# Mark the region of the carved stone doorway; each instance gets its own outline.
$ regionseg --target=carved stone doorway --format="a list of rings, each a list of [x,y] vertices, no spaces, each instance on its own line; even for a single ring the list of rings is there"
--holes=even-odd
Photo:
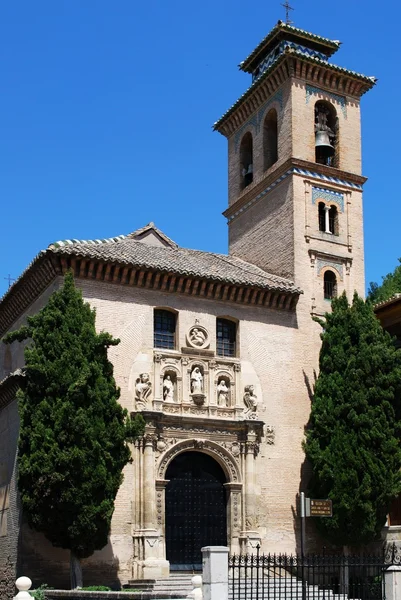
[[[227,546],[227,514],[226,477],[220,465],[209,455],[198,452],[183,452],[174,458],[167,469],[166,476],[167,483],[165,499],[166,509],[165,513],[166,537],[166,558],[170,562],[170,570],[201,570],[202,566],[201,547],[206,546]]]

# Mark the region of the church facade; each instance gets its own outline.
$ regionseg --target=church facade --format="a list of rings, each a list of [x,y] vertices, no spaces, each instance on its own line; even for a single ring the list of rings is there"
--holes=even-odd
[[[253,78],[250,86],[213,127],[228,139],[228,206],[229,254],[223,255],[180,248],[152,223],[129,234],[103,240],[68,240],[52,244],[37,256],[0,302],[0,337],[24,323],[26,316],[40,310],[71,268],[84,297],[97,310],[97,328],[120,338],[121,343],[109,351],[123,406],[131,412],[141,411],[146,421],[145,437],[132,447],[133,463],[126,466],[124,480],[117,497],[109,544],[83,564],[87,583],[125,583],[133,579],[152,579],[168,575],[169,571],[199,569],[202,545],[228,545],[232,552],[251,551],[259,545],[264,552],[293,552],[299,549],[297,495],[305,488],[308,476],[302,445],[318,363],[320,328],[311,318],[329,311],[331,298],[343,292],[364,294],[364,267],[360,119],[360,97],[373,86],[376,80],[330,63],[339,43],[279,22],[239,67]],[[54,586],[68,585],[68,552],[53,547],[39,534],[28,529],[21,520],[16,481],[18,414],[15,396],[23,365],[23,347],[16,342],[0,348],[0,563],[5,564],[3,580],[16,568]]]

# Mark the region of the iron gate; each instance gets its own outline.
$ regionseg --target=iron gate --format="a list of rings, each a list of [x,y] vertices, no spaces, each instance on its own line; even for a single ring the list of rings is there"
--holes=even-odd
[[[258,547],[256,554],[233,555],[229,557],[229,600],[336,600],[335,596],[341,600],[353,599],[364,600],[385,600],[384,572],[392,564],[400,564],[397,548],[393,545],[385,552],[372,555],[344,555],[312,554],[303,556],[280,554],[260,554]]]

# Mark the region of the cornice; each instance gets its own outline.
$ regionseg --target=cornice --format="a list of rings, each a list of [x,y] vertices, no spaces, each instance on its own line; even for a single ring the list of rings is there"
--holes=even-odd
[[[4,335],[57,276],[65,275],[68,270],[72,270],[76,279],[106,282],[114,284],[160,291],[164,293],[176,293],[219,301],[287,310],[294,310],[302,291],[298,288],[286,289],[277,284],[276,288],[266,285],[243,285],[188,275],[180,275],[173,272],[165,272],[154,269],[142,269],[129,265],[97,260],[72,254],[54,253],[49,249],[39,255],[6,294],[0,303],[0,338]]]
[[[306,84],[310,84],[325,91],[346,97],[350,97],[358,101],[361,96],[375,85],[376,79],[343,68],[313,57],[309,57],[291,48],[287,48],[277,59],[245,92],[223,115],[212,128],[228,138],[265,102],[290,78],[296,78],[301,80]]]
[[[272,172],[258,180],[246,188],[235,202],[222,214],[230,221],[261,199],[290,175],[299,176],[326,187],[334,186],[336,191],[340,190],[362,191],[363,185],[368,179],[362,176],[317,163],[303,160],[291,157]]]

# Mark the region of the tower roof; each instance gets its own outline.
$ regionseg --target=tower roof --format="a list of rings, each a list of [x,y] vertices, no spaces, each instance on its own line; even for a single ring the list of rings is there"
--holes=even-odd
[[[281,42],[285,40],[299,44],[327,57],[331,56],[339,49],[341,42],[337,40],[331,40],[303,30],[283,22],[279,20],[275,27],[269,33],[258,45],[245,60],[240,63],[239,68],[246,72],[252,73],[265,56]]]

